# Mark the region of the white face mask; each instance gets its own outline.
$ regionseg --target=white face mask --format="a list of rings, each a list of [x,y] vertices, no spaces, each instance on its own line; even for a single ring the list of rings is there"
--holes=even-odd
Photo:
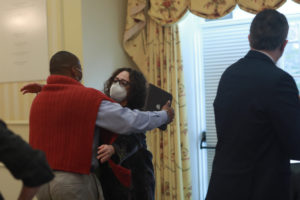
[[[122,102],[126,97],[127,96],[127,92],[125,88],[126,87],[120,86],[119,82],[118,82],[111,84],[110,93],[110,97],[114,100],[118,102]]]

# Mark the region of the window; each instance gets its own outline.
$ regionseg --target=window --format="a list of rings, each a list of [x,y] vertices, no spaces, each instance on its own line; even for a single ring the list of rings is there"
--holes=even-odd
[[[179,25],[180,34],[185,77],[186,81],[186,87],[189,125],[193,181],[193,187],[200,188],[199,191],[192,190],[197,195],[193,195],[193,199],[204,199],[208,185],[214,153],[214,149],[200,149],[201,132],[206,131],[206,142],[208,146],[215,146],[217,141],[216,134],[213,107],[213,101],[215,97],[219,80],[222,74],[227,67],[241,58],[250,50],[249,46],[248,37],[250,25],[254,15],[241,10],[237,6],[231,14],[219,20],[208,20],[189,14]],[[277,64],[293,76],[299,89],[300,87],[300,5],[288,0],[278,11],[284,13],[288,19],[290,27],[288,38],[289,41],[286,47],[284,54]]]
[[[278,63],[280,64],[278,65],[293,76],[296,82],[298,89],[300,89],[300,15],[294,15],[292,16],[287,16],[288,18],[290,29],[289,27],[289,32],[288,39],[289,41],[285,49],[284,54]]]

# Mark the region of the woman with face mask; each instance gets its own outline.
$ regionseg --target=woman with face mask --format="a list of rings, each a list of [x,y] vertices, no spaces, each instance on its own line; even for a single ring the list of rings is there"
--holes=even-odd
[[[97,157],[101,163],[103,163],[100,169],[99,178],[102,185],[104,195],[106,200],[120,200],[124,199],[139,200],[141,199],[146,200],[153,200],[154,198],[155,181],[152,160],[152,154],[147,149],[145,133],[126,136],[118,136],[114,142],[110,145],[104,144],[99,147],[98,155]],[[104,88],[104,93],[123,106],[132,109],[142,109],[144,106],[146,98],[146,80],[142,73],[136,70],[129,68],[121,68],[116,70],[106,82]],[[129,188],[122,185],[114,175],[110,167],[108,166],[106,161],[111,158],[116,163],[130,170],[131,170],[131,184]]]

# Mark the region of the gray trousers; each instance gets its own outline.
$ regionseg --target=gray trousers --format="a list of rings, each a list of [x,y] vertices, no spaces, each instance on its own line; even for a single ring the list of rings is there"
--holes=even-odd
[[[40,190],[38,191],[37,196],[38,200],[104,200],[104,198],[101,185],[96,175],[92,173],[88,175],[84,174],[72,173],[60,171],[54,171],[55,178],[50,182],[41,186]]]

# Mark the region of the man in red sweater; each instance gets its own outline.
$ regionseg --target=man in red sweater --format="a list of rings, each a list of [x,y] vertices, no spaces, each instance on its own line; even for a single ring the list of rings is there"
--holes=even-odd
[[[53,56],[50,61],[50,75],[47,80],[47,84],[43,87],[41,91],[33,101],[30,114],[30,143],[33,148],[39,149],[45,152],[47,159],[56,176],[54,180],[42,187],[37,195],[40,200],[49,199],[96,200],[103,199],[102,189],[100,184],[92,171],[99,165],[96,156],[97,148],[99,140],[99,127],[104,128],[112,132],[120,134],[139,133],[156,128],[166,123],[170,123],[174,117],[174,112],[168,103],[163,107],[162,111],[154,112],[143,112],[122,107],[99,91],[91,88],[86,88],[80,83],[82,76],[80,61],[76,56],[69,52],[64,51],[60,51]]]

